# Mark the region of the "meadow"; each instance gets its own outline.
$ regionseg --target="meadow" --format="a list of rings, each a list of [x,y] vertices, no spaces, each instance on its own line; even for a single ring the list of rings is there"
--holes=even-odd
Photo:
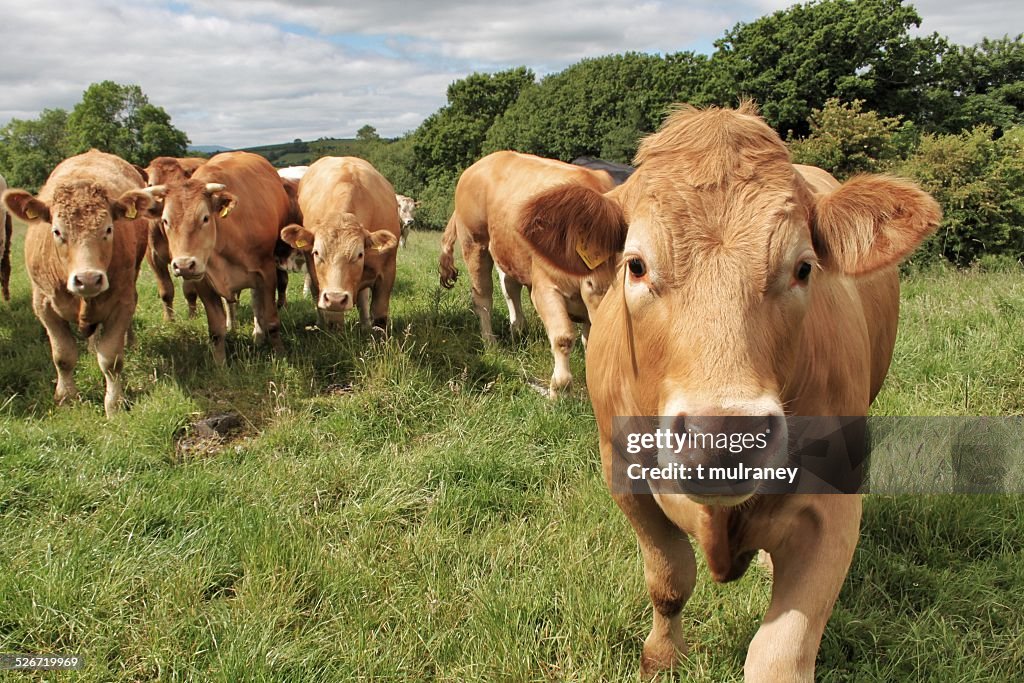
[[[54,374],[44,330],[33,317],[18,239],[10,304],[0,305],[0,652],[74,653],[86,657],[82,671],[38,674],[0,672],[0,681],[634,681],[651,614],[634,534],[609,497],[599,471],[596,429],[585,387],[582,351],[573,352],[574,388],[554,403],[535,390],[552,370],[547,341],[530,305],[525,339],[500,334],[496,348],[482,346],[464,272],[454,292],[439,289],[436,272],[439,233],[414,232],[400,255],[390,337],[380,341],[351,322],[343,331],[321,331],[296,275],[282,317],[286,354],[277,358],[251,342],[251,320],[229,336],[227,367],[212,364],[203,316],[189,321],[179,288],[177,321],[162,322],[153,276],[143,267],[135,344],[125,363],[130,410],[109,421],[103,418],[101,374],[84,347],[77,374],[82,401],[58,408],[52,401]],[[867,496],[861,543],[818,655],[820,681],[1009,681],[1024,678],[1024,510],[1022,496]],[[1024,415],[1024,270],[1006,267],[987,270],[909,269],[904,282],[900,333],[892,370],[873,411],[882,415]],[[759,623],[771,589],[766,571],[756,565],[734,585],[714,585],[703,569],[683,619],[692,650],[678,681],[740,681],[746,647]],[[203,437],[195,426],[201,418],[229,412],[239,415],[242,427],[226,438]],[[506,329],[507,317],[497,296],[495,329]]]

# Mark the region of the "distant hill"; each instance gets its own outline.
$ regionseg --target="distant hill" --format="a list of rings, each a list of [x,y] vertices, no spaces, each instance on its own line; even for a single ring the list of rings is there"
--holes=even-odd
[[[309,142],[298,140],[288,143],[283,143],[244,148],[243,151],[252,152],[264,156],[276,167],[281,168],[291,166],[308,165],[317,159],[324,156],[359,156],[358,152],[363,142],[353,138],[343,139],[325,138]]]
[[[190,153],[212,154],[227,151],[231,148],[229,148],[218,145],[198,145],[196,146],[189,146],[186,150]]]

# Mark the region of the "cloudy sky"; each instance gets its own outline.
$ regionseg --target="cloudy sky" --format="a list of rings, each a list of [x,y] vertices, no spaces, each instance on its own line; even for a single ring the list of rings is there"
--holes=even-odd
[[[493,71],[524,64],[543,76],[584,58],[630,50],[662,53],[683,50],[711,53],[713,41],[730,27],[792,4],[785,0],[518,0],[514,2],[439,0],[132,0],[0,0],[4,26],[0,40],[0,126],[12,118],[35,118],[42,108],[72,108],[90,83],[106,80],[140,85],[153,103],[164,107],[195,144],[236,147],[322,137],[350,137],[364,124],[374,125],[383,136],[396,136],[412,129],[445,102],[446,85],[474,71]],[[1017,0],[912,0],[923,18],[922,33],[938,32],[961,44],[1024,31],[1024,3]]]

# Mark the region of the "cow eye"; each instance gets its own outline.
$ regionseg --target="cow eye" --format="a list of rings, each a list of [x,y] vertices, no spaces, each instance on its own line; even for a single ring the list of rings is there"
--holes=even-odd
[[[107,226],[106,229],[105,234],[108,236],[112,235],[113,230],[112,226]]]
[[[627,266],[632,276],[637,279],[642,278],[646,275],[647,271],[646,265],[640,257],[631,257],[627,262]]]
[[[364,254],[363,252],[359,252],[357,255],[357,259],[359,259],[363,258]]]
[[[209,215],[204,215],[202,222],[205,224],[209,222]]]
[[[811,263],[807,261],[801,261],[798,265],[795,271],[795,278],[798,283],[806,283],[809,279],[813,267]]]
[[[58,240],[62,242],[64,238],[59,228],[53,228],[52,230],[53,236]]]

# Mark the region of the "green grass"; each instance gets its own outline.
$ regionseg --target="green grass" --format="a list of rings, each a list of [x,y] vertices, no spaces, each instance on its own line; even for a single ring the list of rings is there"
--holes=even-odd
[[[249,325],[229,338],[227,368],[212,366],[203,319],[162,323],[152,275],[143,271],[136,325],[138,342],[126,359],[126,388],[132,410],[109,421],[103,419],[101,374],[85,348],[77,370],[82,402],[57,408],[51,400],[54,376],[45,336],[29,309],[29,289],[20,257],[15,258],[14,298],[0,317],[0,652],[79,653],[88,659],[83,672],[46,675],[0,673],[0,681],[47,680],[102,681],[551,681],[634,680],[651,615],[634,534],[609,497],[600,476],[593,416],[583,386],[583,354],[572,356],[577,385],[565,399],[552,404],[528,385],[551,374],[547,342],[531,309],[527,338],[484,349],[463,278],[453,293],[436,286],[437,233],[414,233],[400,257],[391,338],[378,342],[351,324],[340,334],[311,329],[315,314],[295,277],[283,322],[287,353],[280,359],[252,345]],[[817,672],[821,681],[1019,681],[1024,667],[1024,504],[1019,496],[872,497],[867,498],[862,541],[822,646]],[[904,287],[903,324],[892,372],[876,409],[881,414],[1021,414],[1024,410],[1023,273],[961,273],[935,270],[913,274]],[[756,566],[736,584],[714,586],[703,571],[684,618],[692,651],[680,681],[739,681],[745,652],[767,602],[771,584]],[[176,445],[199,417],[229,410],[242,415],[244,428],[230,440],[184,449]]]

